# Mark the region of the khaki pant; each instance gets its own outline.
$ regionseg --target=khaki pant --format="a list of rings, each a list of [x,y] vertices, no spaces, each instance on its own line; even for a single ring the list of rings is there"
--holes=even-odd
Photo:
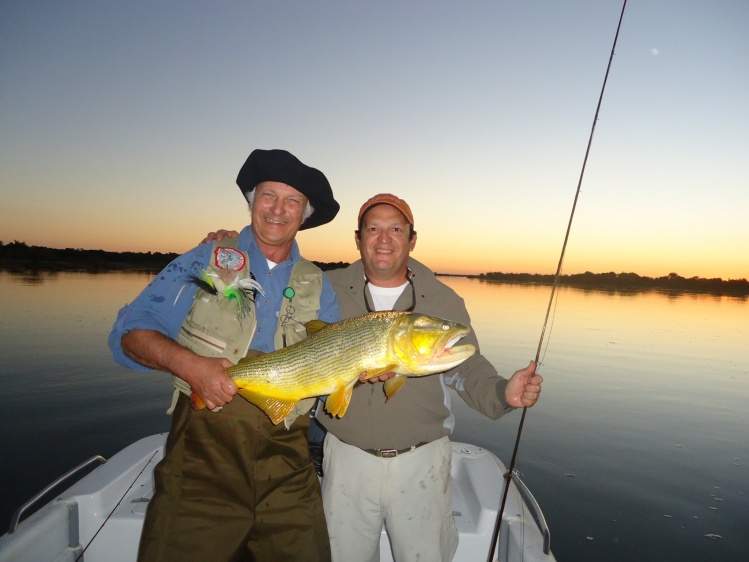
[[[334,562],[378,562],[380,558],[380,543],[383,526],[386,528],[394,560],[398,562],[448,562],[452,560],[457,549],[459,537],[452,510],[450,484],[451,461],[452,455],[449,439],[444,437],[393,458],[379,458],[341,441],[328,431],[324,443],[322,491]]]
[[[309,418],[302,415],[287,432],[282,423],[275,427],[263,412],[238,395],[217,414],[208,410],[192,411],[187,396],[181,396],[175,409],[164,458],[154,471],[155,491],[147,512],[138,557],[139,562],[256,562],[302,561],[325,562],[330,561],[330,550],[318,479],[309,455],[306,437]]]

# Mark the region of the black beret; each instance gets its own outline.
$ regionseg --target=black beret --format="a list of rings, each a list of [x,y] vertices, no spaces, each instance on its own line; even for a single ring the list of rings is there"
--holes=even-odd
[[[290,153],[284,150],[276,149],[268,150],[256,149],[249,156],[239,172],[237,179],[237,184],[245,196],[254,190],[259,183],[266,181],[275,181],[289,185],[307,197],[314,210],[310,217],[301,225],[300,230],[316,227],[331,222],[338,212],[340,207],[333,195],[332,189],[325,175],[320,171],[304,164]]]

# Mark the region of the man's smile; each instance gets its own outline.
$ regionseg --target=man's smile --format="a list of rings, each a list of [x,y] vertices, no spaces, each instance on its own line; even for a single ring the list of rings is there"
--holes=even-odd
[[[270,217],[266,217],[264,222],[271,224],[285,224],[288,222],[283,220]]]

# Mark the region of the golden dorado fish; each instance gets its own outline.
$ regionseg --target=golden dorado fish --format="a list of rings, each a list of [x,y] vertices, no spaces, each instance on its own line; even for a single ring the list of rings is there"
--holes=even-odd
[[[345,414],[355,385],[365,370],[370,378],[390,371],[398,375],[385,381],[385,392],[389,399],[404,385],[407,376],[429,375],[445,371],[462,363],[476,351],[473,345],[452,346],[470,331],[467,327],[457,323],[416,313],[397,311],[376,312],[330,324],[316,320],[306,324],[310,337],[288,347],[238,363],[226,370],[237,386],[240,395],[263,410],[275,425],[282,421],[301,399],[328,395],[325,407],[330,414],[341,417]]]

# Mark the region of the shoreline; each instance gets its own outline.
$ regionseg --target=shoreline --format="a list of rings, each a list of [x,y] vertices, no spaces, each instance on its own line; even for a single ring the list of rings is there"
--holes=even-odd
[[[557,281],[554,275],[544,274],[490,272],[478,274],[447,274],[435,272],[437,276],[454,277],[464,277],[494,283],[552,286],[556,283],[560,286],[582,289],[624,292],[640,292],[657,291],[672,294],[702,294],[749,298],[749,282],[745,279],[698,278],[685,278],[675,273],[655,278],[641,276],[635,273],[598,273],[586,272],[581,274],[561,275]],[[114,272],[157,273],[180,254],[174,253],[107,252],[103,250],[63,249],[29,246],[22,242],[15,241],[9,244],[0,244],[0,270],[22,275],[37,275],[41,273],[77,272],[100,273]],[[347,262],[313,262],[324,271],[348,266]]]
[[[585,274],[560,276],[558,286],[572,288],[585,291],[596,291],[626,293],[658,292],[676,296],[686,294],[701,294],[719,297],[724,296],[745,299],[749,298],[749,284],[746,280],[730,281],[703,279],[686,279],[678,277],[650,278],[638,276],[639,281],[633,282],[629,274],[611,275],[613,274]],[[29,263],[22,260],[1,260],[0,269],[14,276],[41,278],[44,274],[75,273],[104,274],[117,272],[139,274],[158,274],[166,264],[144,263],[101,262],[94,264],[51,262],[39,262]],[[554,275],[522,274],[447,274],[435,272],[437,277],[460,277],[498,284],[533,285],[549,287],[554,285]],[[342,262],[313,262],[324,271],[349,265]]]

